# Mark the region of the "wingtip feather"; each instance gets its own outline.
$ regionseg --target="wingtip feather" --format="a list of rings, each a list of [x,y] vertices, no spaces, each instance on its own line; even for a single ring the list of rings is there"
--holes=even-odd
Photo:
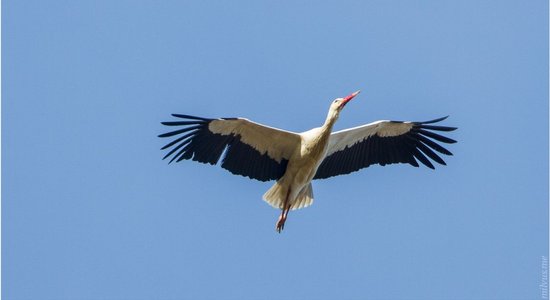
[[[435,119],[427,121],[421,122],[417,122],[420,124],[430,124],[439,122],[444,120],[448,118],[450,116],[448,115],[446,116]]]

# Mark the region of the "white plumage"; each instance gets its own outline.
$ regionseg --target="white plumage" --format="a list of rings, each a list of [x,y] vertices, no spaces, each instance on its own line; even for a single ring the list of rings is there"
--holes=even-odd
[[[215,164],[223,157],[221,166],[233,173],[262,181],[276,180],[275,184],[264,194],[263,199],[272,206],[282,210],[275,229],[279,232],[283,229],[289,211],[309,206],[313,201],[313,192],[311,181],[349,173],[376,164],[408,163],[418,168],[418,161],[433,169],[433,165],[428,158],[441,164],[446,164],[434,151],[447,155],[453,154],[435,142],[456,143],[451,139],[437,134],[432,131],[454,131],[456,127],[436,126],[431,124],[444,120],[446,117],[424,122],[380,121],[332,133],[332,128],[346,104],[357,95],[358,91],[346,97],[335,99],[332,103],[323,126],[301,133],[297,133],[267,126],[241,118],[226,118],[212,119],[176,114],[172,115],[184,121],[161,122],[168,126],[183,126],[180,129],[159,135],[159,137],[179,136],[161,149],[173,148],[163,158],[172,157],[170,162],[189,159],[204,163]]]

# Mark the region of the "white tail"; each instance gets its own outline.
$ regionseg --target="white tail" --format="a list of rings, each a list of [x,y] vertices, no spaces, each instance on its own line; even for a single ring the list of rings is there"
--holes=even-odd
[[[283,209],[283,204],[284,198],[286,195],[286,187],[282,185],[278,180],[263,196],[263,200],[265,201],[273,207],[276,208]]]
[[[287,187],[279,183],[278,180],[263,196],[263,200],[270,204],[273,208],[283,209],[283,205],[284,199],[287,194]],[[310,183],[301,190],[293,204],[290,210],[294,210],[310,206],[313,202],[313,192],[311,183]]]
[[[291,208],[291,210],[294,210],[304,208],[310,206],[313,202],[313,193],[312,184],[310,183],[305,187],[303,188],[297,197],[295,202],[294,203]]]

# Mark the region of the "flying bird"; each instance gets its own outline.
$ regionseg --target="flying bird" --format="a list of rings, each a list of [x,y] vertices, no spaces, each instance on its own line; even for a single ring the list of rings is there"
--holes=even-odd
[[[406,163],[419,168],[419,162],[432,169],[435,169],[430,159],[442,165],[447,164],[436,152],[446,155],[453,155],[437,142],[450,144],[456,141],[433,131],[454,131],[456,127],[431,125],[444,120],[449,116],[423,122],[395,121],[384,120],[335,132],[332,129],[342,110],[361,91],[357,91],[343,98],[336,98],[331,104],[325,121],[322,126],[300,133],[293,132],[263,125],[244,118],[205,118],[180,114],[172,114],[176,121],[162,122],[163,125],[179,127],[177,129],[158,136],[164,138],[175,137],[161,149],[170,149],[163,159],[170,158],[170,163],[174,161],[191,160],[214,165],[221,161],[221,167],[233,173],[261,181],[276,180],[275,184],[263,195],[263,199],[275,208],[282,209],[276,225],[276,229],[279,233],[283,230],[289,211],[310,206],[313,201],[312,179],[322,179],[354,172],[374,164],[385,165],[399,163]]]

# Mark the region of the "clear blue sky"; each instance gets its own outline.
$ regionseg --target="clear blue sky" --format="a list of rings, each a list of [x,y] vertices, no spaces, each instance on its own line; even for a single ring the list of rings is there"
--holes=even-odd
[[[2,2],[2,299],[541,299],[541,257],[548,253],[548,1],[539,1],[101,1],[47,1],[11,0]],[[323,123],[330,101],[359,89],[363,92],[342,112],[336,130],[381,119],[426,120],[450,114],[444,125],[460,127],[449,135],[460,142],[448,148],[456,155],[447,159],[448,166],[433,170],[405,165],[369,168],[350,175],[314,182],[315,202],[310,208],[291,212],[282,235],[273,230],[279,213],[260,199],[271,184],[232,175],[221,168],[190,162],[168,165],[159,149],[167,141],[157,138],[171,112],[211,117],[245,117],[262,123],[301,132]]]

